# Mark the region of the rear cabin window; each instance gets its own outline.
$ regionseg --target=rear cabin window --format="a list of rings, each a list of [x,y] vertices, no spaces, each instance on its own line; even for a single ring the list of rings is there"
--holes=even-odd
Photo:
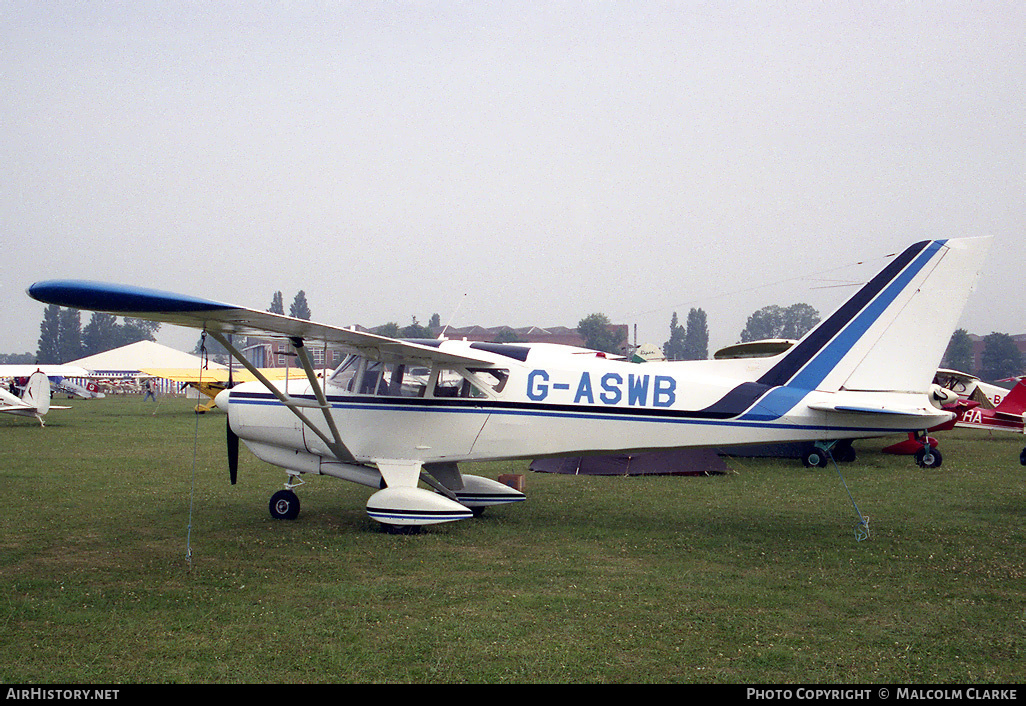
[[[406,364],[383,363],[371,360],[367,364],[360,383],[360,394],[383,396],[414,397],[424,397],[426,390],[427,382],[425,378],[410,373]]]

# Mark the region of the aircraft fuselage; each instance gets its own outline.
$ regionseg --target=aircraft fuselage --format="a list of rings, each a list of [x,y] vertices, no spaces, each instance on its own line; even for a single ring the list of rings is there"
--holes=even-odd
[[[760,412],[758,404],[749,404],[751,394],[731,397],[739,388],[738,379],[755,379],[769,361],[722,360],[634,364],[572,347],[525,345],[490,346],[491,367],[452,369],[410,362],[387,365],[354,356],[329,377],[323,390],[345,445],[361,464],[379,459],[412,459],[430,463],[537,457],[579,453],[736,444],[742,435],[745,442],[821,440],[874,436],[907,430],[908,419],[874,417],[869,425],[864,415],[829,413],[810,409],[807,402],[832,394],[813,390],[794,395],[795,403],[784,414]],[[277,447],[328,459],[333,455],[328,446],[258,382],[236,386],[229,397],[232,429],[260,457],[262,447]],[[307,380],[292,380],[287,387],[288,396],[312,404],[315,398]],[[930,426],[950,419],[950,414],[929,406],[925,394],[909,395],[908,399],[935,413],[935,419],[923,421]],[[472,352],[468,341],[445,341],[438,344],[456,351]],[[315,413],[309,418],[327,434],[327,428]],[[283,456],[276,453],[273,463],[281,463]]]

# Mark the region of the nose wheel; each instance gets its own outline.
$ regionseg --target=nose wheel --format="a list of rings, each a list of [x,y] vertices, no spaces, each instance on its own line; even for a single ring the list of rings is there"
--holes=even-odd
[[[298,517],[300,509],[300,503],[297,494],[291,490],[286,489],[276,492],[271,498],[269,504],[269,511],[272,518],[279,520],[293,520]]]

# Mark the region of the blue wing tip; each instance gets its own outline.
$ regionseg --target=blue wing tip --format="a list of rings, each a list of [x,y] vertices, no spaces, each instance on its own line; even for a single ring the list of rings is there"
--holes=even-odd
[[[34,283],[27,290],[27,294],[35,300],[64,307],[114,313],[170,312],[188,312],[232,309],[237,307],[204,299],[141,287],[79,280],[47,280]]]

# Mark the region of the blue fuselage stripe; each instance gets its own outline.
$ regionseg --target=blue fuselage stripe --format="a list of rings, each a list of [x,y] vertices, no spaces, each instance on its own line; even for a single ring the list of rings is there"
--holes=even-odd
[[[837,334],[810,356],[810,360],[801,368],[782,386],[770,389],[741,419],[766,421],[781,417],[792,409],[811,391],[815,389],[850,351],[855,344],[870,328],[943,246],[946,241],[932,241],[923,248],[908,266],[893,274],[888,284],[880,283],[882,290],[879,295],[868,301],[864,307],[847,322],[840,326]]]
[[[788,385],[801,389],[813,389],[825,378],[894,301],[910,282],[926,265],[943,244],[943,241],[933,241],[929,247],[886,288],[882,294],[873,301],[818,354],[808,366],[799,372]]]

